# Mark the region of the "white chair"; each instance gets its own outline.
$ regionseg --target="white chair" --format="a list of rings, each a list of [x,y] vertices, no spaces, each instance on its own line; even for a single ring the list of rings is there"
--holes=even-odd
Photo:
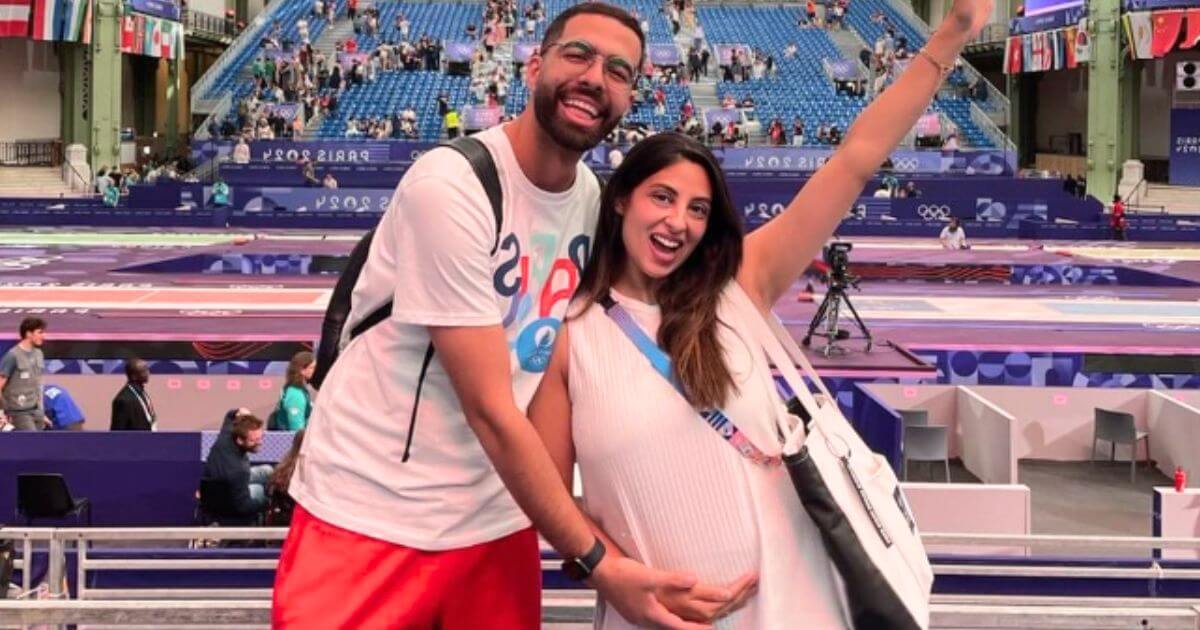
[[[905,480],[908,480],[908,465],[909,461],[930,462],[942,461],[944,465],[946,482],[950,482],[950,475],[948,459],[948,436],[947,427],[936,425],[906,425],[904,429],[903,447],[904,473]]]

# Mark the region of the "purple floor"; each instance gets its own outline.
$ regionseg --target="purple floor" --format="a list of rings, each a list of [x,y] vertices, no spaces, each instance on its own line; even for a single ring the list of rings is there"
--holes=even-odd
[[[60,286],[100,283],[128,283],[136,286],[219,287],[331,287],[336,275],[209,273],[153,273],[129,269],[149,264],[177,265],[184,258],[204,256],[237,260],[247,257],[283,258],[345,256],[353,246],[353,241],[314,238],[302,240],[256,240],[244,245],[144,248],[96,246],[0,247],[0,260],[24,259],[29,265],[0,266],[0,282]],[[907,373],[932,369],[907,355],[903,349],[942,348],[1144,351],[1200,351],[1200,339],[1195,332],[1122,325],[999,325],[987,322],[891,321],[869,324],[876,339],[876,351],[865,353],[859,340],[845,343],[850,353],[828,359],[814,352],[814,362],[823,369]],[[64,310],[44,314],[51,324],[51,334],[61,339],[116,342],[143,339],[190,341],[313,341],[319,332],[320,313],[263,312],[250,315],[238,312],[182,315],[179,311]],[[952,252],[898,247],[859,247],[851,254],[853,263],[918,264],[933,268],[946,265],[1099,264],[1124,267],[1200,280],[1200,262],[1140,262],[1098,261],[1054,253],[1052,244],[1045,249]],[[1184,287],[1126,286],[1016,286],[993,283],[901,282],[863,282],[861,295],[894,296],[978,296],[1037,297],[1106,296],[1121,299],[1182,301],[1200,299],[1200,289]],[[777,305],[777,313],[800,337],[817,306],[809,301],[796,301],[806,283],[802,282]],[[12,338],[25,311],[0,307],[0,336]],[[889,340],[901,349],[888,348]]]

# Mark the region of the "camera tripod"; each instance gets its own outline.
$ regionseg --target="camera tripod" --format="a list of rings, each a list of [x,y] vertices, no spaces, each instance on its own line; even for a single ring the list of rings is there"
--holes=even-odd
[[[854,284],[852,280],[831,276],[829,290],[810,323],[806,334],[802,341],[805,347],[809,347],[813,336],[826,338],[827,342],[823,349],[824,356],[828,357],[835,352],[845,353],[846,349],[836,345],[840,342],[851,338],[850,330],[839,328],[839,319],[843,305],[847,309],[866,340],[866,352],[870,352],[873,344],[872,335],[852,304],[846,289],[848,285]],[[824,333],[819,330],[824,323]]]

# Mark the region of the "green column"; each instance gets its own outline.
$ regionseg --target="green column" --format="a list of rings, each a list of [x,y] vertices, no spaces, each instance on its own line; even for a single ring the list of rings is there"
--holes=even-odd
[[[88,114],[90,118],[90,162],[94,167],[119,165],[119,139],[121,116],[122,54],[120,48],[120,26],[121,4],[118,0],[93,0],[94,17],[92,40],[90,47],[90,66],[91,96]]]
[[[58,45],[62,68],[61,135],[65,145],[82,144],[86,146],[90,144],[91,58],[89,46],[65,43]]]
[[[1129,105],[1129,90],[1122,90],[1122,71],[1126,61],[1122,59],[1120,9],[1120,0],[1089,0],[1089,27],[1091,31],[1091,56],[1088,67],[1087,176],[1087,192],[1105,202],[1111,199],[1116,190],[1122,164],[1129,154],[1129,137],[1136,134],[1136,119],[1131,119],[1132,109]]]

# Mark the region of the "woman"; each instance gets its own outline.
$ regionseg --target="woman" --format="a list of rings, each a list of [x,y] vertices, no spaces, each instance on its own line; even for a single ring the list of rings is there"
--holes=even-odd
[[[837,578],[816,529],[801,506],[785,470],[772,457],[780,453],[774,422],[784,411],[761,348],[746,334],[745,303],[764,317],[804,271],[878,167],[925,110],[957,54],[990,17],[990,0],[956,0],[950,15],[894,87],[875,101],[852,127],[843,144],[778,217],[743,239],[738,209],[731,202],[718,165],[709,151],[685,136],[669,133],[652,137],[634,147],[606,185],[592,256],[529,413],[569,488],[576,463],[582,474],[583,504],[610,553],[625,553],[655,568],[694,571],[702,584],[725,584],[726,588],[697,587],[683,594],[662,592],[663,604],[686,619],[717,622],[719,628],[849,628]],[[626,317],[671,358],[665,369],[679,388],[657,371],[608,311]],[[696,411],[720,408],[737,426],[741,435],[729,444]],[[596,613],[597,628],[623,628],[631,626],[601,600]]]
[[[312,403],[307,387],[315,369],[315,358],[312,352],[302,351],[295,354],[289,362],[286,372],[284,385],[278,405],[271,418],[271,429],[276,430],[298,431],[305,428],[312,411]]]
[[[295,502],[288,493],[288,489],[290,482],[304,438],[305,430],[301,429],[294,435],[290,449],[275,467],[268,481],[266,489],[268,498],[267,525],[272,526],[284,527],[289,526],[295,506]]]

